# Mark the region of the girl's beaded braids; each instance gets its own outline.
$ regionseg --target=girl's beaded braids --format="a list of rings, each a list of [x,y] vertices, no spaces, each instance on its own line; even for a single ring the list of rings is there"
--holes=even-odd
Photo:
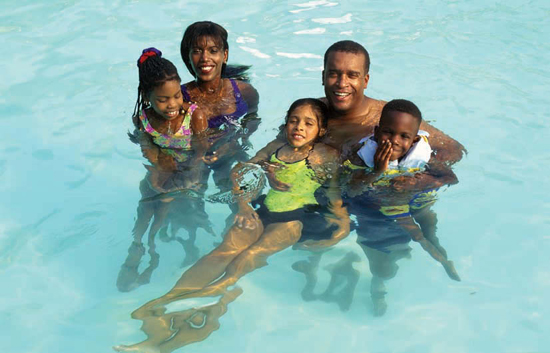
[[[154,48],[148,48],[143,50],[141,55],[137,62],[139,73],[139,78],[138,95],[132,118],[133,123],[137,127],[139,127],[139,119],[140,111],[147,108],[148,106],[147,98],[153,89],[163,84],[168,81],[173,80],[181,81],[176,68],[170,61],[162,57],[162,52]]]

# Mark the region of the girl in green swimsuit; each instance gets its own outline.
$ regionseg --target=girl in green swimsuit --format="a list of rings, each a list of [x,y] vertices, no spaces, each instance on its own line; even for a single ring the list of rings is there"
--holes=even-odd
[[[326,107],[320,100],[307,98],[298,100],[291,105],[285,119],[284,131],[286,136],[286,141],[275,148],[271,145],[267,146],[248,162],[274,168],[277,179],[290,185],[286,191],[277,191],[271,188],[266,196],[260,197],[255,203],[248,197],[238,198],[238,212],[235,218],[235,223],[225,236],[222,244],[200,260],[182,275],[172,292],[179,292],[178,297],[208,296],[221,293],[245,274],[265,265],[268,257],[293,245],[300,241],[302,248],[318,248],[334,245],[349,234],[349,216],[342,203],[337,178],[339,159],[339,151],[316,141],[326,133]],[[233,171],[233,180],[237,179],[241,166],[237,165]],[[268,158],[260,157],[266,155],[264,150],[274,151]],[[256,209],[251,204],[260,205]]]
[[[187,317],[185,327],[192,328],[193,319],[203,323],[217,318],[208,318],[208,313],[197,309],[195,313],[166,313],[166,304],[186,298],[220,295],[231,297],[236,289],[227,292],[228,287],[236,283],[239,278],[252,271],[265,265],[268,257],[301,241],[301,247],[307,249],[320,248],[334,245],[349,234],[349,216],[342,203],[337,178],[339,159],[338,151],[317,141],[326,131],[326,107],[320,100],[307,98],[294,102],[289,109],[285,121],[286,142],[272,142],[248,162],[276,169],[275,173],[281,181],[291,184],[285,192],[272,190],[258,200],[259,207],[253,209],[250,196],[238,197],[238,211],[234,223],[219,246],[199,260],[183,274],[172,290],[163,296],[147,303],[133,313],[131,317],[145,321],[143,328],[149,339],[133,346],[116,346],[118,351],[167,347],[179,347],[198,340],[193,334],[193,340],[189,339],[187,330],[179,329],[175,334],[170,329],[175,316]],[[245,169],[241,163],[232,170],[235,194],[239,192],[237,182],[239,171]],[[216,328],[200,331],[195,328],[196,333],[203,339]],[[258,157],[268,155],[265,151],[274,152],[268,158]]]

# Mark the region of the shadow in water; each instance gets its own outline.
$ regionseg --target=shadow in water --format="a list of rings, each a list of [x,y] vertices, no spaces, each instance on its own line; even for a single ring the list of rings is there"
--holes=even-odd
[[[353,268],[353,263],[361,261],[360,257],[354,252],[350,251],[338,261],[332,264],[325,266],[324,269],[330,273],[330,280],[325,290],[319,294],[315,294],[314,290],[317,284],[318,279],[317,275],[319,267],[319,263],[322,256],[320,253],[309,256],[307,260],[303,260],[293,263],[292,268],[296,271],[305,274],[306,283],[301,293],[303,300],[308,301],[320,300],[326,302],[333,302],[337,304],[341,311],[348,311],[353,301],[354,294],[360,275],[359,271]]]

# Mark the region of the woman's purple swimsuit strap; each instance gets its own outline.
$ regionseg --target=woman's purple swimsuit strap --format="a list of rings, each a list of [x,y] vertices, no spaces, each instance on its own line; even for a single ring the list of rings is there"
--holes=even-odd
[[[247,114],[248,110],[248,106],[246,102],[243,98],[236,81],[234,79],[230,79],[232,86],[234,94],[236,109],[233,113],[221,115],[213,117],[208,120],[208,128],[218,128],[226,123],[231,124],[235,124],[239,118]],[[190,96],[185,85],[181,85],[181,89],[185,100],[189,102],[192,101]]]

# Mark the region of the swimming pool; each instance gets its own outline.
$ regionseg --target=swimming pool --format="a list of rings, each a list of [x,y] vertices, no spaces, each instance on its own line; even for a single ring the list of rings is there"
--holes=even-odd
[[[331,276],[324,268],[355,252],[361,259],[352,266],[361,273],[349,311],[340,311],[337,296],[306,302],[299,295],[305,283],[303,275],[291,269],[292,263],[308,258],[306,252],[287,250],[270,258],[269,265],[244,277],[239,284],[243,291],[220,319],[220,327],[205,340],[180,349],[196,352],[226,351],[235,352],[546,352],[550,346],[544,327],[549,327],[550,266],[549,201],[549,144],[544,132],[550,127],[546,93],[549,80],[549,5],[542,1],[489,1],[331,2],[322,0],[300,3],[235,1],[227,8],[214,1],[189,2],[117,1],[3,2],[0,30],[4,51],[0,61],[0,124],[4,134],[0,152],[0,303],[1,352],[109,352],[112,345],[136,343],[144,339],[140,321],[131,319],[130,313],[145,302],[167,292],[182,273],[183,248],[176,243],[157,241],[160,263],[148,283],[129,293],[120,293],[114,284],[127,253],[139,195],[138,186],[145,173],[140,150],[126,139],[138,84],[135,60],[141,49],[154,45],[176,64],[184,80],[189,78],[179,58],[179,43],[183,29],[195,20],[208,19],[222,24],[230,33],[230,63],[253,64],[253,83],[260,93],[260,114],[264,123],[251,139],[256,149],[274,135],[286,108],[296,97],[324,95],[321,84],[322,55],[328,46],[339,39],[352,39],[364,44],[371,54],[371,76],[366,94],[378,99],[407,98],[418,104],[427,120],[465,145],[470,153],[454,168],[461,182],[444,192],[435,207],[439,217],[439,235],[462,278],[460,284],[449,280],[439,266],[415,244],[411,260],[401,260],[399,275],[387,283],[389,310],[381,319],[372,316],[369,295],[370,272],[364,256],[351,235],[322,258],[315,294],[323,293]],[[219,239],[200,232],[196,244],[203,256]],[[207,209],[216,220],[226,218],[228,207],[209,204]],[[223,221],[213,224],[218,235],[223,229]]]

